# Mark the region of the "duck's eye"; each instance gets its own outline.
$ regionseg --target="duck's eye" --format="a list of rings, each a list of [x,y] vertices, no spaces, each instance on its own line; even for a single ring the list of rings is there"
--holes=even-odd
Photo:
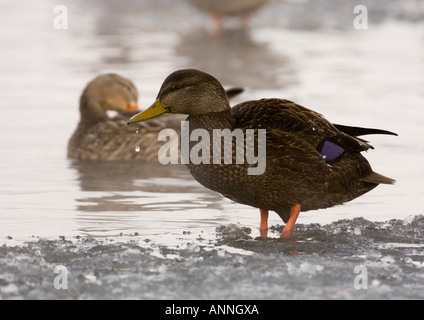
[[[171,91],[176,91],[182,88],[181,87],[180,85],[174,85],[171,87]]]

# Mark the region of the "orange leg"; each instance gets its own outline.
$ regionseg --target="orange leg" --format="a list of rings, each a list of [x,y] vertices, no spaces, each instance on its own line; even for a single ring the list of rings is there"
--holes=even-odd
[[[267,237],[268,229],[268,211],[266,210],[260,209],[261,220],[260,225],[260,236],[265,238]]]
[[[217,11],[213,13],[214,26],[213,35],[214,37],[219,38],[221,37],[223,29],[223,16],[221,12]]]
[[[290,213],[290,217],[283,230],[281,237],[286,239],[290,238],[292,232],[294,228],[294,226],[299,215],[301,209],[301,205],[299,204],[295,204],[291,209]]]

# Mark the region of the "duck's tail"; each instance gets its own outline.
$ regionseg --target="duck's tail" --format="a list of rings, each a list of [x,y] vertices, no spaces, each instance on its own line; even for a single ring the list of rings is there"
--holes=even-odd
[[[372,134],[380,134],[393,135],[397,136],[398,134],[395,133],[390,131],[380,129],[366,128],[358,127],[354,127],[336,124],[333,124],[337,129],[349,135],[354,137]]]
[[[382,134],[398,136],[398,134],[390,131],[379,129],[368,128],[356,127],[347,126],[343,125],[335,124],[334,125],[337,129],[351,136],[357,137],[360,136],[374,134]],[[373,172],[365,176],[360,179],[361,181],[366,182],[378,184],[395,184],[395,180],[377,173]],[[367,141],[357,138],[362,141],[366,142]]]
[[[396,181],[395,180],[382,175],[375,172],[373,172],[369,174],[361,178],[360,177],[360,181],[371,183],[380,184],[395,184]]]
[[[232,87],[234,88],[227,89],[226,92],[229,99],[231,99],[240,94],[244,91],[244,89],[240,87]]]

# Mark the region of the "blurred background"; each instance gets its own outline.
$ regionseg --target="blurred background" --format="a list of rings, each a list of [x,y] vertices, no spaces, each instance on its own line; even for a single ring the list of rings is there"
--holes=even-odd
[[[200,230],[212,233],[219,224],[236,223],[251,227],[255,235],[259,219],[256,209],[233,203],[197,184],[183,168],[150,168],[134,163],[81,163],[66,159],[66,145],[79,120],[78,104],[80,95],[87,82],[101,73],[114,72],[133,80],[139,91],[139,105],[142,110],[153,102],[164,78],[175,69],[197,68],[212,74],[226,86],[242,86],[246,91],[233,102],[266,97],[286,98],[324,114],[326,118],[336,123],[386,129],[399,133],[399,137],[385,136],[369,138],[376,149],[366,154],[375,171],[399,180],[395,186],[381,186],[370,193],[343,206],[301,214],[298,223],[327,223],[342,218],[361,216],[371,220],[384,220],[423,214],[424,112],[424,0],[375,0],[355,1],[311,0],[271,1],[246,14],[229,16],[206,10],[186,0],[126,0],[56,1],[0,0],[0,243],[27,240],[34,236],[53,238],[79,235],[99,237],[110,237],[133,234],[172,242],[183,230]],[[368,29],[356,29],[354,7],[360,3],[368,9]],[[67,8],[67,29],[56,29],[54,7],[61,4]],[[276,214],[270,217],[270,225],[282,223]]]

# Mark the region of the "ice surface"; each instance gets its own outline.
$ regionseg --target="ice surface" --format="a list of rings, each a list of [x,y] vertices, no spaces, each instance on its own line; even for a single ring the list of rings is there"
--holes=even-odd
[[[102,241],[88,238],[68,240],[41,240],[28,242],[21,246],[0,246],[0,298],[7,299],[221,299],[424,299],[424,215],[414,217],[411,221],[393,220],[385,222],[373,222],[360,218],[335,222],[324,227],[316,224],[298,225],[289,241],[275,237],[281,230],[277,228],[271,232],[274,238],[264,239],[251,237],[248,230],[232,224],[220,226],[216,231],[217,241],[211,244],[200,241],[182,244],[178,247],[170,247],[149,242],[135,240],[120,242],[106,239]],[[63,265],[68,269],[67,289],[55,289],[54,281],[57,276],[53,271],[56,265]],[[355,271],[358,266],[367,273],[364,279],[367,289],[355,288],[355,279],[365,273]]]

